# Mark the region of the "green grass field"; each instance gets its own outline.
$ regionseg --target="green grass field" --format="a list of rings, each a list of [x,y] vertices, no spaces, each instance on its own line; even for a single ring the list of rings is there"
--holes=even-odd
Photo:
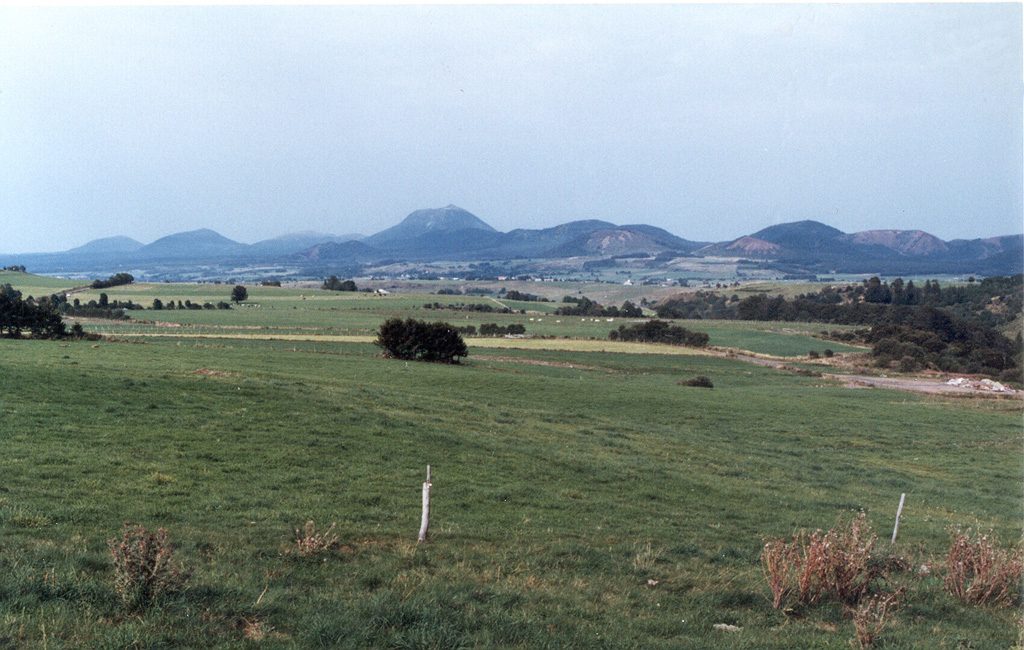
[[[173,316],[229,319],[202,324],[209,333],[254,333],[247,338],[193,338],[186,327],[169,338],[124,331],[121,341],[0,341],[0,437],[0,648],[849,648],[854,626],[838,607],[827,604],[788,616],[771,609],[758,557],[764,538],[831,526],[854,511],[866,511],[885,549],[900,493],[908,493],[897,549],[919,564],[939,565],[950,525],[994,528],[1005,544],[1021,540],[1021,414],[1019,401],[945,399],[884,390],[850,390],[823,380],[717,357],[688,354],[586,351],[588,340],[556,350],[475,347],[463,365],[447,366],[382,360],[371,343],[330,338],[366,329],[393,312],[434,318],[407,296],[382,299],[333,295],[318,300],[280,293],[273,302],[252,290],[261,308],[162,312]],[[939,571],[904,576],[912,595],[879,637],[882,648],[1010,648],[1019,641],[1018,611],[963,605],[945,593]],[[125,611],[113,590],[106,541],[119,535],[126,520],[168,530],[182,561],[196,568],[189,589],[140,614]],[[341,548],[307,558],[290,553],[294,530],[311,518],[321,531],[336,521]],[[433,467],[432,540],[418,546],[420,487],[427,463]],[[749,338],[781,353],[808,345],[801,334],[751,328]],[[322,335],[324,340],[264,340],[262,327]],[[713,390],[677,385],[698,374],[712,378]],[[717,622],[739,626],[740,632],[719,632]]]
[[[609,331],[631,323],[630,319],[560,316],[551,314],[561,303],[523,302],[483,297],[418,294],[393,294],[384,296],[305,289],[249,286],[249,299],[232,310],[146,310],[129,312],[131,319],[122,323],[83,321],[90,330],[112,335],[133,335],[153,332],[191,334],[239,334],[259,330],[276,334],[299,335],[371,335],[385,318],[394,317],[445,320],[457,325],[522,323],[533,336],[562,338],[607,339]],[[684,327],[709,333],[712,345],[781,356],[800,356],[829,349],[838,353],[862,351],[858,348],[815,338],[821,325],[796,323],[755,323],[732,321],[685,321]],[[215,303],[230,300],[231,284],[157,284],[137,283],[103,290],[111,300],[130,301],[149,307],[157,297],[163,302]],[[72,287],[75,281],[9,273],[0,277],[0,283],[10,282],[27,295],[41,295]],[[436,302],[442,305],[488,305],[526,311],[525,315],[424,308]],[[550,294],[583,292],[575,282],[561,289],[548,283],[540,283]],[[83,290],[72,295],[84,303],[99,299],[100,290]]]
[[[58,291],[89,284],[88,281],[48,277],[25,273],[0,270],[0,285],[10,284],[16,289],[22,291],[25,295],[40,296],[49,295]]]

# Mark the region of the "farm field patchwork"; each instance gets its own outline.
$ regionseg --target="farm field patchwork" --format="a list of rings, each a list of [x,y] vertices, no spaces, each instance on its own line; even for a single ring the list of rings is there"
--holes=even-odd
[[[384,296],[294,288],[249,287],[249,300],[231,310],[159,310],[130,311],[130,321],[85,322],[89,329],[111,335],[142,334],[154,332],[212,335],[252,333],[256,329],[290,335],[350,335],[371,336],[384,318],[393,317],[445,320],[461,327],[492,322],[502,325],[517,323],[524,325],[528,334],[541,337],[608,339],[609,331],[632,323],[631,319],[570,316],[556,316],[551,313],[560,303],[521,302],[483,297],[418,294],[392,294]],[[727,347],[780,356],[804,356],[812,350],[820,354],[829,348],[838,353],[864,351],[857,347],[814,338],[823,328],[820,324],[788,323],[761,323],[734,321],[680,321],[685,328],[708,332],[713,346]],[[216,304],[230,299],[231,286],[208,284],[136,284],[104,289],[110,300],[131,301],[149,307],[154,300]],[[441,305],[487,305],[499,310],[502,306],[527,311],[525,315],[424,308],[436,302]],[[100,291],[86,290],[73,295],[81,301],[98,300]],[[53,283],[50,291],[62,288]]]
[[[995,606],[966,606],[945,593],[938,569],[951,525],[993,528],[1005,545],[1021,539],[1020,403],[1006,400],[958,400],[881,390],[849,390],[833,382],[717,357],[586,349],[599,341],[553,339],[562,349],[495,349],[470,338],[470,358],[455,366],[383,360],[368,340],[327,335],[325,313],[297,308],[294,320],[276,326],[323,339],[265,340],[260,319],[279,310],[173,311],[171,315],[237,319],[205,324],[204,338],[121,333],[119,341],[0,341],[0,430],[6,450],[0,462],[0,647],[447,648],[849,648],[854,626],[840,608],[829,604],[787,614],[771,609],[759,557],[764,538],[829,527],[854,512],[865,511],[885,549],[900,493],[908,494],[896,550],[937,570],[903,576],[913,593],[880,636],[885,648],[1008,648],[1018,641],[1017,612]],[[107,540],[119,536],[125,521],[167,530],[182,562],[196,567],[188,589],[143,612],[126,612],[113,592]],[[405,295],[394,300],[365,298],[375,309],[331,312],[344,335],[398,312],[434,320]],[[336,522],[337,548],[309,557],[294,553],[294,531],[311,519],[321,532]],[[420,488],[426,464],[433,466],[432,539],[417,546]],[[796,334],[765,329],[750,335],[778,348]],[[678,385],[699,374],[713,379],[713,390]],[[742,628],[723,633],[716,623]]]

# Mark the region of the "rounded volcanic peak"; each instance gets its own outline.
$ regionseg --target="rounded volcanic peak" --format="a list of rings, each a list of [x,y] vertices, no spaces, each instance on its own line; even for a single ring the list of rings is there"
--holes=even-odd
[[[804,220],[795,222],[785,223],[767,227],[750,235],[753,238],[773,243],[786,248],[797,248],[820,243],[824,241],[833,240],[845,235],[841,230],[813,220]]]
[[[598,230],[583,236],[559,250],[562,254],[577,255],[602,255],[607,256],[637,254],[656,255],[666,251],[679,249],[674,240],[679,240],[665,232],[668,238],[658,236],[657,231],[653,234],[640,227],[631,226],[629,227],[615,227]]]
[[[173,242],[208,243],[236,243],[213,230],[208,228],[203,228],[195,230],[177,233],[160,238],[147,246],[152,246],[159,244]]]
[[[543,229],[516,229],[506,233],[505,238],[510,241],[534,241],[543,242],[550,247],[567,243],[572,240],[599,230],[616,228],[615,224],[609,222],[597,220],[578,220]]]
[[[87,254],[128,253],[134,253],[143,247],[143,244],[131,238],[124,236],[116,236],[93,240],[81,246],[69,250],[68,253]]]
[[[159,239],[139,249],[139,253],[148,257],[194,257],[217,256],[238,254],[248,250],[248,246],[229,239],[212,230],[204,228],[197,230],[173,234]]]
[[[939,238],[920,230],[871,230],[850,234],[850,240],[857,244],[881,246],[904,255],[926,255],[948,251],[949,247]]]
[[[570,235],[574,236],[584,234],[588,234],[600,230],[613,229],[617,227],[615,224],[600,220],[592,220],[579,220],[570,222],[548,229],[558,235]]]
[[[455,205],[449,205],[443,208],[423,209],[412,212],[400,223],[376,234],[366,240],[371,244],[377,244],[398,239],[408,239],[418,237],[429,233],[444,232],[455,232],[465,230],[482,230],[488,232],[497,232],[495,229],[471,213]]]
[[[471,213],[457,206],[451,204],[442,208],[417,210],[406,217],[402,224],[421,227],[426,231],[454,231],[468,229],[481,229],[495,233],[495,229]]]

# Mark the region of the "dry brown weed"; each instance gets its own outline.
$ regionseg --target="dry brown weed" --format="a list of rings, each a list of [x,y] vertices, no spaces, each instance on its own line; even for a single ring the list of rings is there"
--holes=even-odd
[[[337,534],[332,534],[337,525],[333,523],[325,532],[318,533],[313,521],[309,519],[303,528],[295,530],[294,547],[289,551],[302,556],[308,556],[329,550],[337,546],[339,539]]]
[[[951,530],[951,545],[947,553],[944,579],[945,587],[953,596],[965,602],[975,604],[995,603],[1005,605],[1016,605],[1021,603],[1022,573],[1024,569],[1024,548],[1002,549],[998,548],[995,534],[991,531],[983,534],[979,531],[972,540],[971,530],[963,531],[958,527]]]

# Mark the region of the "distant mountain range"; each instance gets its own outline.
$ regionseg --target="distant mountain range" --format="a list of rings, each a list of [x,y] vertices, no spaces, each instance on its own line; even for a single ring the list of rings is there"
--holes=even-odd
[[[1012,235],[985,239],[944,241],[920,230],[873,230],[848,234],[825,224],[813,221],[801,221],[772,226],[732,241],[709,245],[696,252],[701,255],[740,256],[799,266],[813,272],[842,272],[851,273],[872,272],[880,268],[897,268],[899,273],[976,273],[984,275],[1013,274],[1022,272],[1024,265],[1024,235]]]
[[[727,242],[690,241],[648,224],[620,225],[598,220],[576,221],[545,229],[518,229],[502,233],[464,209],[451,205],[442,208],[417,210],[396,225],[368,237],[308,232],[287,234],[250,245],[236,242],[208,229],[173,234],[145,245],[128,237],[101,238],[62,253],[23,255],[0,255],[0,266],[23,264],[38,272],[72,272],[101,268],[113,270],[191,265],[260,265],[315,269],[400,261],[482,261],[579,258],[652,257],[667,261],[677,257],[737,258],[790,272],[811,274],[856,273],[911,274],[915,273],[1001,275],[1020,273],[1024,264],[1024,234],[984,239],[944,241],[921,230],[873,230],[849,234],[817,221],[800,221],[772,226]]]

